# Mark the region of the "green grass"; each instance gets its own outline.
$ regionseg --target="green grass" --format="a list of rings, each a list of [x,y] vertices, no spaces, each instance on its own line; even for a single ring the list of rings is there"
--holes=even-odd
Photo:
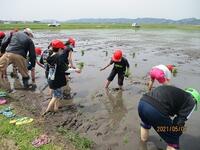
[[[48,29],[52,30],[69,29],[133,29],[131,26],[131,24],[118,24],[104,23],[100,24],[94,23],[64,23],[59,27],[48,27],[48,25],[43,23],[12,23],[10,24],[0,24],[0,30],[11,30],[16,28],[21,29],[28,27],[32,29]],[[168,24],[142,24],[140,29],[172,29],[191,30],[200,30],[200,25],[186,25]]]
[[[33,128],[35,127],[31,124],[27,125],[17,126],[9,124],[9,120],[1,116],[0,117],[0,134],[1,132],[0,141],[0,145],[2,145],[4,140],[7,139],[14,141],[16,147],[21,150],[33,150],[37,149],[35,148],[31,145],[31,143],[35,138],[41,134],[41,130],[37,129],[39,128]],[[55,144],[50,143],[46,145],[44,145],[40,148],[38,149],[43,150],[57,150],[62,148],[54,145]]]
[[[36,129],[33,123],[26,125],[17,126],[12,124],[9,124],[10,119],[6,118],[2,115],[0,113],[0,143],[2,150],[3,150],[8,148],[2,146],[5,144],[5,141],[12,141],[13,144],[14,142],[14,147],[17,147],[17,149],[24,150],[37,150],[31,144],[34,139],[40,135],[43,134],[41,129],[39,127],[37,128]],[[61,150],[62,148],[62,147],[54,145],[53,143],[49,143],[49,144],[41,146],[41,148],[37,148],[37,149],[44,150]],[[4,108],[2,107],[4,106],[0,106],[0,109]],[[3,105],[6,106],[8,105]]]
[[[184,25],[172,24],[145,24],[141,25],[143,27],[141,28],[148,29],[172,29],[187,30],[200,30],[200,25],[186,25],[182,24]]]
[[[60,128],[59,127],[58,132],[65,136],[68,140],[72,142],[75,147],[79,150],[90,150],[92,147],[94,143],[90,140],[84,137],[82,137],[77,133],[71,132],[73,131],[62,129],[64,128]]]
[[[65,23],[60,25],[62,26],[58,27],[48,27],[48,25],[43,23],[26,23],[24,24],[20,23],[18,24],[0,24],[0,29],[3,30],[11,30],[16,28],[19,29],[23,29],[27,27],[31,28],[32,29],[49,29],[53,30],[64,29],[126,29],[130,28],[130,25],[128,24],[101,24],[79,23]]]

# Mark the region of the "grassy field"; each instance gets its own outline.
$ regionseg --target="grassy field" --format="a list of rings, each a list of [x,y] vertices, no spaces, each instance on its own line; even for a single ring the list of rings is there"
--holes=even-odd
[[[34,123],[26,124],[28,125],[17,126],[9,123],[10,119],[6,118],[1,115],[0,116],[0,144],[1,150],[19,150],[17,149],[24,150],[33,150],[38,149],[38,148],[34,148],[31,143],[37,137],[42,134],[43,134],[43,130],[33,122]],[[61,128],[57,131],[66,138],[66,140],[70,142],[75,148],[73,149],[82,150],[89,150],[93,147],[93,142],[90,140],[86,138],[82,137],[78,134],[73,132],[74,131],[66,130],[65,130]],[[50,142],[50,143],[39,148],[39,149],[42,150],[62,150],[65,148],[64,147],[63,143],[59,143],[55,144],[54,142]],[[0,111],[3,107],[5,106],[0,106]]]
[[[49,29],[53,30],[64,29],[133,29],[133,27],[131,27],[131,24],[107,24],[83,23],[69,23],[61,24],[61,26],[59,27],[48,27],[48,25],[47,24],[37,23],[28,23],[22,24],[24,23],[20,23],[16,24],[0,24],[0,30],[11,30],[16,28],[21,29],[28,27],[32,29]],[[200,25],[185,25],[167,24],[145,24],[140,26],[141,29],[173,29],[190,30],[200,30]]]
[[[1,134],[0,139],[0,143],[2,150],[10,149],[15,150],[19,150],[17,149],[24,150],[33,150],[37,149],[33,147],[31,143],[35,138],[41,134],[42,134],[42,132],[39,128],[35,128],[32,124],[20,126],[16,126],[12,124],[9,124],[9,119],[6,118],[2,116],[0,116],[0,132]],[[56,145],[52,144],[54,143],[50,143],[46,145],[45,145],[38,149],[43,150],[62,150],[63,148],[63,147]]]
[[[34,148],[32,145],[32,141],[37,137],[44,133],[44,131],[40,125],[38,125],[37,118],[31,123],[29,124],[18,126],[8,123],[11,119],[4,117],[1,113],[0,115],[0,150],[33,150],[37,149],[44,150],[64,150],[66,145],[63,145],[66,143],[60,143],[53,141],[46,145],[44,145],[39,148]],[[72,131],[59,128],[57,132],[62,137],[59,137],[64,139],[62,140],[68,141],[70,149],[77,150],[90,150],[92,147],[94,143],[90,140],[84,137],[82,137],[77,133],[75,133]],[[5,105],[0,105],[0,110],[5,109],[3,108],[10,106],[11,101],[15,101],[13,98],[8,95],[6,98],[10,103]],[[21,116],[15,112],[15,109],[14,104],[12,107],[14,108],[13,112],[18,116]],[[22,111],[24,110],[18,107],[17,106],[17,111]],[[1,89],[0,89],[0,91],[5,91]],[[52,132],[51,135],[53,134]]]

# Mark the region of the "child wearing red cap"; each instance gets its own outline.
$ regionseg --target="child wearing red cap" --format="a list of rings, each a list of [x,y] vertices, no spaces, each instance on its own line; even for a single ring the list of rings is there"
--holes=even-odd
[[[41,56],[42,50],[41,48],[37,47],[35,48],[36,58],[36,64],[43,68],[45,67],[39,62],[39,56]],[[28,70],[31,70],[31,74],[32,84],[35,85],[35,68],[33,68],[30,66],[30,62],[28,62]]]
[[[172,72],[175,68],[175,66],[170,64],[171,65],[166,65],[166,66],[161,64],[153,67],[152,68],[149,73],[150,76],[150,80],[148,85],[148,89],[150,92],[153,86],[154,81],[156,80],[161,84],[168,84],[171,79],[171,76]]]
[[[60,103],[59,100],[63,98],[63,96],[62,87],[66,85],[67,84],[65,74],[65,72],[68,68],[65,64],[59,52],[61,49],[63,52],[64,47],[64,43],[62,41],[58,40],[53,40],[51,43],[51,45],[53,53],[48,56],[47,61],[47,68],[48,76],[47,74],[49,88],[52,90],[53,97],[49,103],[47,108],[43,114],[44,115],[51,111],[56,112],[58,109]]]
[[[1,31],[0,32],[0,48],[1,50],[1,45],[2,41],[5,36],[5,33]],[[2,55],[0,51],[0,57]]]
[[[122,89],[124,77],[125,76],[129,74],[129,65],[128,61],[125,57],[121,56],[123,55],[121,50],[116,50],[114,53],[110,62],[108,65],[101,69],[99,70],[102,71],[111,65],[114,64],[114,66],[108,78],[107,79],[106,85],[105,88],[108,88],[109,85],[112,81],[116,75],[117,73],[118,75],[118,84],[120,89]]]

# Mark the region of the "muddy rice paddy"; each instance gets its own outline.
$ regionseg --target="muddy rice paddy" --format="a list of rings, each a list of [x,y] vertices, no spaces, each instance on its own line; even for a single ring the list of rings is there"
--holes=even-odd
[[[152,66],[160,64],[176,64],[178,73],[172,79],[171,84],[181,88],[192,87],[200,90],[200,31],[161,30],[70,30],[63,30],[59,31],[35,31],[35,37],[34,41],[37,46],[45,50],[52,39],[60,39],[64,41],[70,36],[74,37],[77,41],[74,56],[75,64],[79,62],[84,62],[84,67],[81,74],[71,74],[72,79],[68,84],[67,90],[69,94],[67,100],[62,100],[63,108],[57,113],[41,120],[40,114],[47,106],[49,99],[44,72],[39,66],[36,67],[37,87],[35,91],[30,91],[16,90],[20,84],[19,80],[10,78],[12,90],[14,90],[11,95],[19,100],[13,103],[21,106],[38,119],[38,123],[50,132],[54,132],[56,128],[61,127],[75,131],[92,140],[96,143],[94,147],[95,150],[159,150],[164,149],[166,145],[159,137],[155,131],[151,130],[150,134],[150,138],[146,146],[140,142],[140,120],[138,116],[137,109],[138,102],[143,93],[147,90],[146,84],[148,80],[147,73]],[[112,54],[115,49],[122,49],[130,64],[131,77],[125,80],[124,85],[124,91],[117,90],[117,78],[111,83],[109,91],[104,90],[105,81],[110,72],[113,67],[108,68],[100,73],[99,69],[109,63]],[[194,112],[190,119],[186,124],[186,130],[180,140],[181,150],[196,150],[200,149],[200,132],[199,128],[200,122],[200,112]]]

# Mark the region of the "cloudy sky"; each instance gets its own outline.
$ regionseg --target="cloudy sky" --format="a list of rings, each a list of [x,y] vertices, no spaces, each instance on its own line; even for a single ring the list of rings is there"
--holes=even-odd
[[[71,19],[86,18],[132,18],[145,17],[164,18],[173,19],[177,20],[178,19],[194,17],[200,19],[200,0],[0,0],[1,7],[0,10],[0,19],[7,20],[35,20],[50,19],[54,19],[62,21]]]

